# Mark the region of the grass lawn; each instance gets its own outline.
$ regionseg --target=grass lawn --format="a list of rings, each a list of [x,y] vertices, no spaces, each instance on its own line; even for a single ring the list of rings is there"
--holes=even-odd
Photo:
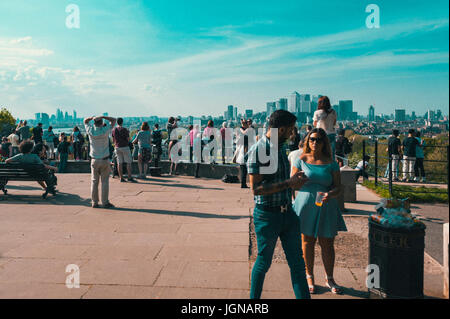
[[[393,197],[400,199],[409,198],[411,203],[448,203],[448,196],[447,189],[441,189],[429,187],[417,187],[401,185],[392,185],[393,191]],[[388,186],[387,184],[379,184],[377,187],[373,181],[364,181],[363,184],[366,187],[372,190],[380,196],[384,198],[390,198]]]

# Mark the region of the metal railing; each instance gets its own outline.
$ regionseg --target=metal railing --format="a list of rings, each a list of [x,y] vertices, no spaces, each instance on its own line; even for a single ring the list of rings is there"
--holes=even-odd
[[[400,162],[403,165],[407,165],[408,160],[404,158],[394,158],[388,151],[386,156],[379,154],[379,145],[384,145],[388,146],[388,144],[384,142],[379,142],[378,139],[372,139],[362,141],[362,153],[363,161],[367,155],[374,159],[374,165],[369,164],[369,168],[367,171],[364,164],[362,170],[364,180],[368,180],[366,176],[370,176],[374,178],[375,186],[387,187],[389,191],[390,196],[394,197],[395,192],[394,187],[394,182],[398,181],[393,179],[393,161],[398,161],[397,165],[397,171],[395,176],[399,176],[403,173],[404,180],[407,175],[411,177],[413,173],[415,176],[415,171],[405,170],[405,166],[401,172],[400,170]],[[450,199],[450,180],[449,182],[450,170],[449,162],[450,154],[450,145],[427,145],[426,148],[439,148],[446,149],[446,161],[444,160],[423,159],[423,164],[428,163],[433,163],[444,166],[446,166],[434,171],[427,171],[427,183],[423,182],[422,184],[442,184],[447,186],[447,195]],[[433,191],[409,190],[406,192],[410,193],[445,194],[441,191]],[[385,168],[380,166],[380,160],[384,162],[387,161],[387,166],[385,170],[384,179],[380,177],[380,170]],[[372,154],[368,152],[368,147],[373,147],[373,152]],[[411,184],[414,188],[418,189],[415,184]],[[433,178],[429,178],[431,175]]]

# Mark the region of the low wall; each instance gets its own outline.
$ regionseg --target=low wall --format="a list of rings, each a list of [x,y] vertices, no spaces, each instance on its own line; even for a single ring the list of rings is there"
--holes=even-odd
[[[200,163],[198,173],[199,177],[208,178],[221,179],[225,174],[234,175],[239,175],[239,166],[235,164],[227,164],[223,165],[215,164],[206,164]],[[90,173],[90,161],[67,161],[66,173]],[[195,163],[177,163],[177,172],[179,175],[190,176],[194,176],[195,172]],[[170,162],[168,161],[161,161],[160,164],[161,169],[161,173],[165,174],[169,174]],[[132,164],[132,174],[139,174],[138,164],[135,160]],[[56,161],[56,165],[59,163]]]

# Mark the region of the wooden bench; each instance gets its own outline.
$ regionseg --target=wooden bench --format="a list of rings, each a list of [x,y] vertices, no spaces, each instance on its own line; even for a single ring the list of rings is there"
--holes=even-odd
[[[6,186],[9,181],[42,181],[46,183],[46,190],[42,196],[44,200],[50,192],[54,196],[56,193],[56,180],[55,176],[50,173],[43,164],[29,164],[11,163],[7,164],[3,163],[0,163],[0,191],[1,189],[6,196],[7,192]]]

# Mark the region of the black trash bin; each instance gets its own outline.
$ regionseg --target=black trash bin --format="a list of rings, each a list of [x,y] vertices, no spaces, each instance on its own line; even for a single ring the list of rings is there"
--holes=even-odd
[[[369,264],[378,265],[380,278],[379,283],[380,288],[369,288],[369,292],[370,298],[399,298],[404,299],[423,298],[424,264],[425,230],[421,228],[406,229],[400,228],[390,228],[369,220]]]

